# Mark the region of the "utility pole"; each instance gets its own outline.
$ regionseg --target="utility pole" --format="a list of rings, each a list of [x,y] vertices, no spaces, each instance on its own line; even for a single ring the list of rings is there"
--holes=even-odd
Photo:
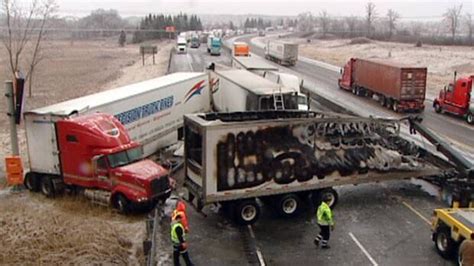
[[[17,130],[15,118],[15,106],[14,99],[13,82],[11,81],[6,81],[5,84],[5,95],[7,99],[7,105],[8,109],[7,114],[9,116],[10,128],[11,151],[11,155],[19,155],[18,140],[17,134]]]

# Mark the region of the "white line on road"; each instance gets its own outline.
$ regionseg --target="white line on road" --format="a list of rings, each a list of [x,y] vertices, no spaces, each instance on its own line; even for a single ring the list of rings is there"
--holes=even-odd
[[[265,266],[266,265],[262,254],[260,250],[256,244],[255,244],[256,251],[259,262],[261,266]],[[252,227],[250,226],[252,225],[248,225],[248,229],[251,237],[254,239],[255,243],[256,243],[256,240],[254,232]]]
[[[378,264],[371,256],[368,252],[357,239],[353,234],[354,233],[350,232],[349,233],[350,236],[353,240],[366,256],[374,266],[378,266]]]
[[[423,220],[429,225],[431,225],[431,222],[419,212],[413,207],[411,205],[404,201],[402,201],[403,206],[404,205],[418,216]]]

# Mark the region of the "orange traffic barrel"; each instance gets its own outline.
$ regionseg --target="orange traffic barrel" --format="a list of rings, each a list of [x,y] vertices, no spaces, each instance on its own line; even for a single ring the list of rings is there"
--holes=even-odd
[[[21,158],[18,156],[9,156],[5,157],[5,163],[7,182],[10,185],[18,185],[23,184],[23,168]]]

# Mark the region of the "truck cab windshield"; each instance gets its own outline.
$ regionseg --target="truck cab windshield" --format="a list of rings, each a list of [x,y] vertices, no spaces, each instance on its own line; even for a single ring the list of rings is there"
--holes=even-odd
[[[141,159],[142,157],[142,151],[141,147],[137,147],[135,148],[134,148],[115,153],[107,156],[111,168],[114,168],[130,164]]]

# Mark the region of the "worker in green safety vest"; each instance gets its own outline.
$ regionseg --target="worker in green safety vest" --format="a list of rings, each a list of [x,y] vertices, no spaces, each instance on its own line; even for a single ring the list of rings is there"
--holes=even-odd
[[[193,265],[190,260],[187,248],[186,235],[185,229],[182,223],[182,218],[181,214],[177,214],[171,224],[171,239],[173,246],[173,261],[175,266],[180,266],[180,256],[184,256],[183,257],[187,266]]]
[[[317,213],[317,222],[320,228],[320,232],[314,240],[314,244],[318,247],[321,242],[321,248],[326,249],[330,248],[328,242],[330,237],[330,233],[334,228],[334,223],[332,211],[328,205],[332,200],[330,195],[325,195],[322,202],[318,208]]]

